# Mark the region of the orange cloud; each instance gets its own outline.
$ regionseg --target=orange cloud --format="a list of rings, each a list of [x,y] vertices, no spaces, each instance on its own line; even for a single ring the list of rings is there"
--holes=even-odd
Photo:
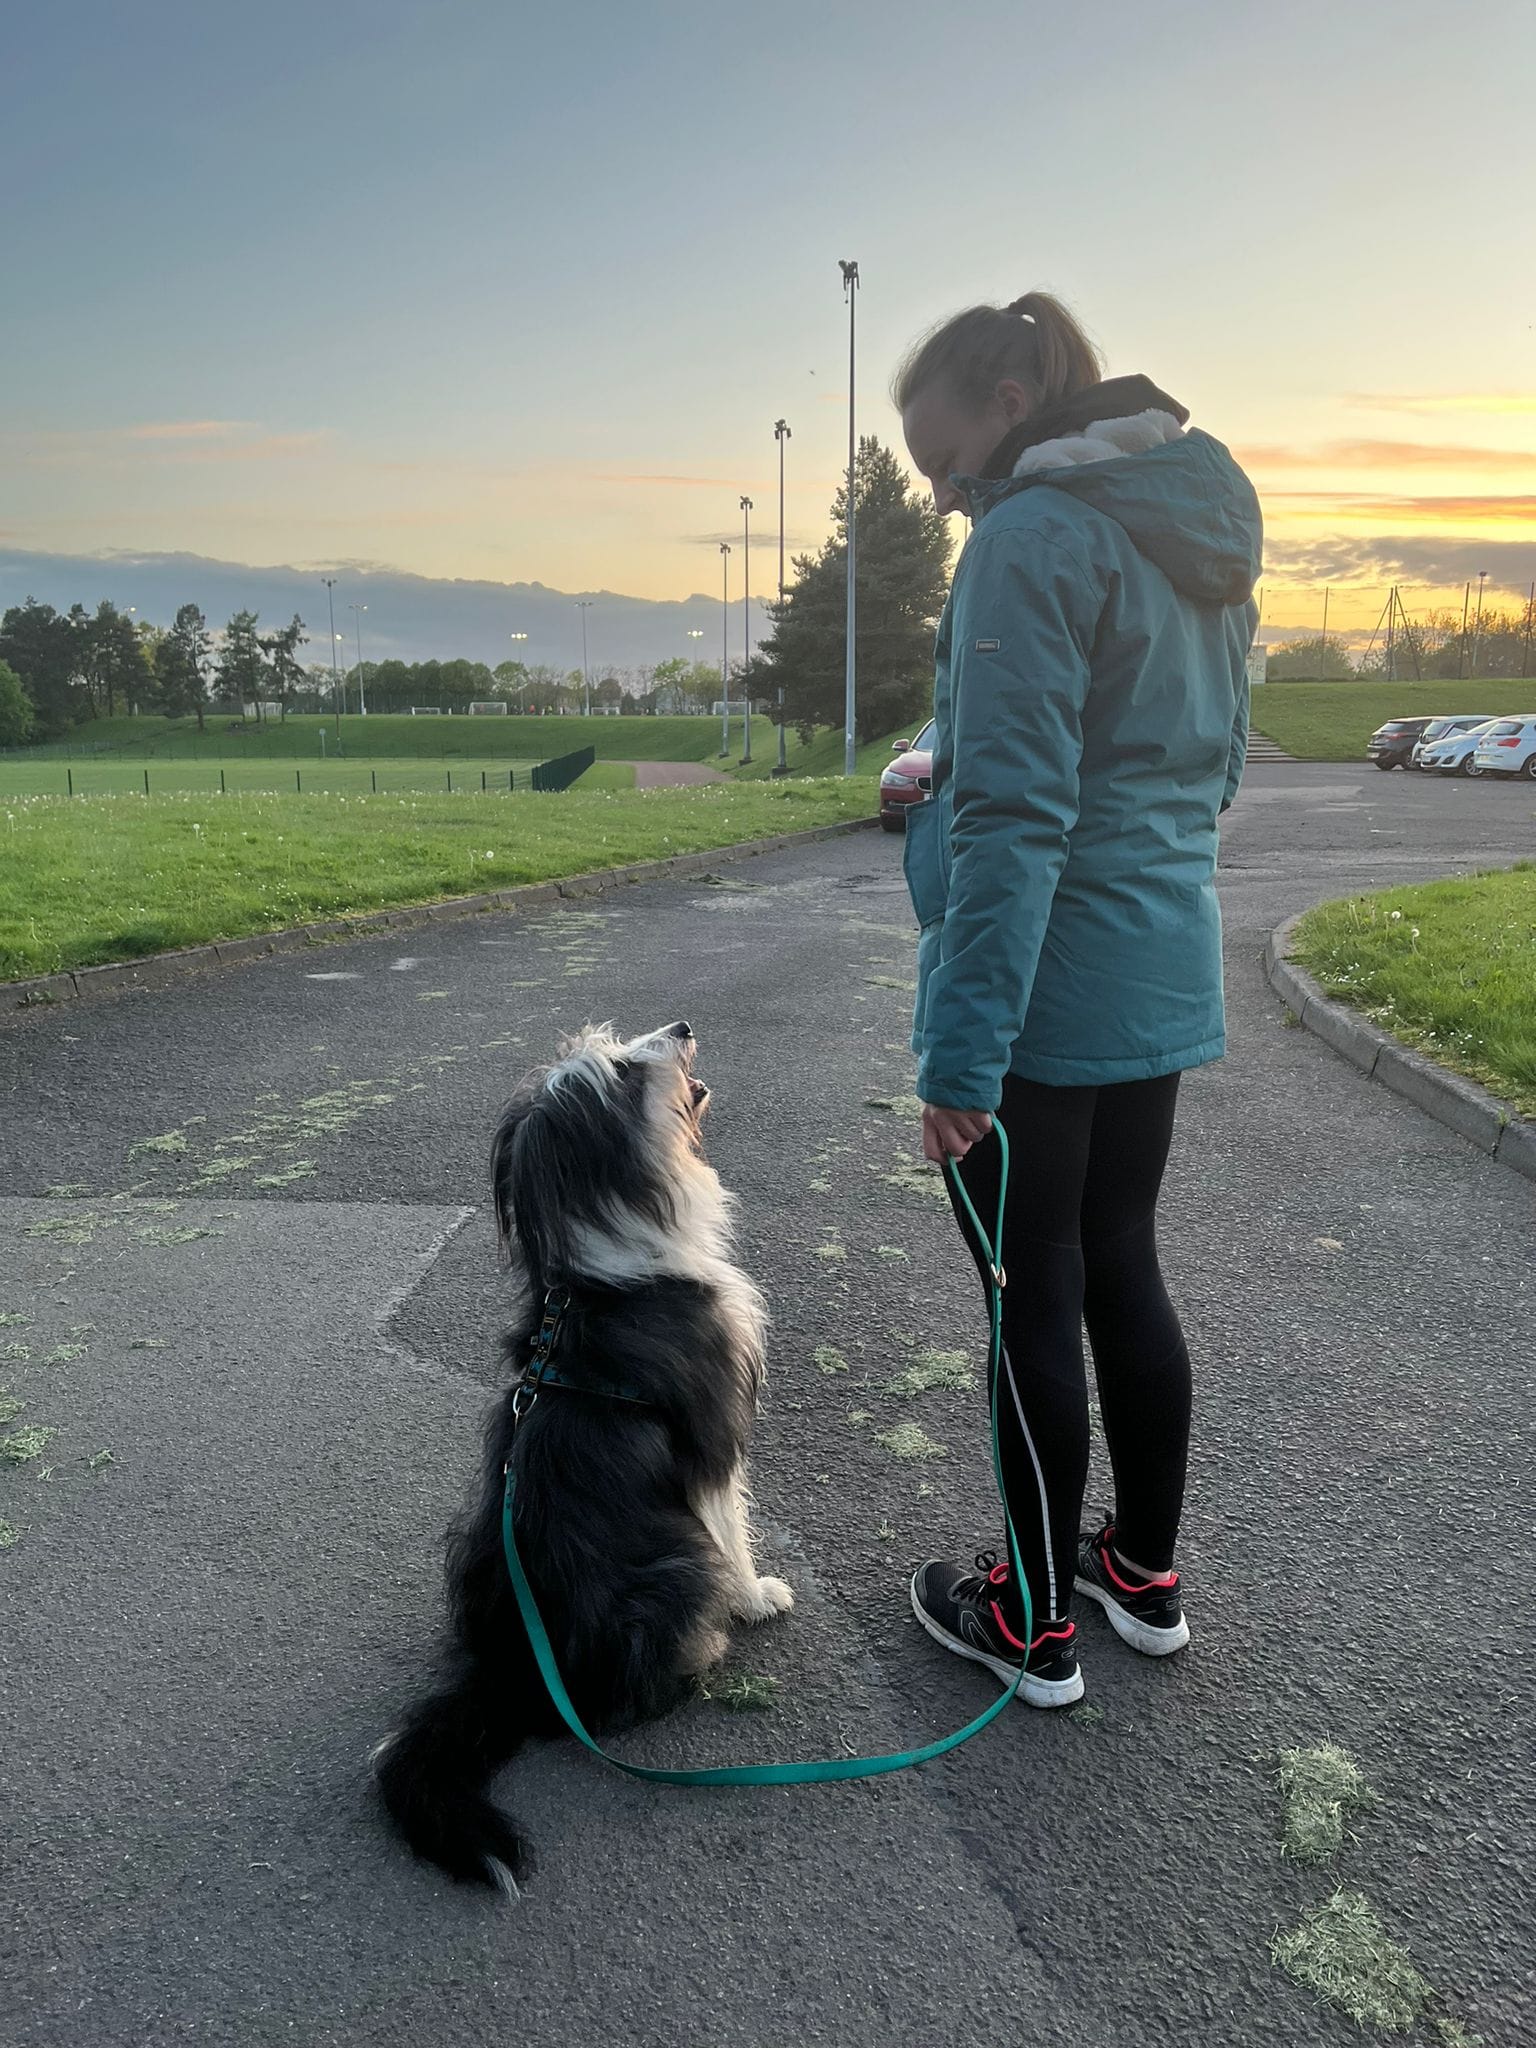
[[[1332,442],[1311,450],[1280,446],[1253,447],[1240,452],[1240,460],[1256,470],[1292,469],[1425,468],[1499,469],[1536,467],[1536,451],[1421,442],[1360,440]]]
[[[1448,521],[1474,522],[1480,525],[1536,525],[1536,495],[1451,495],[1435,496],[1354,494],[1345,492],[1279,492],[1266,492],[1266,501],[1287,500],[1286,519],[1329,520],[1366,518],[1412,524]]]
[[[1491,414],[1536,414],[1536,392],[1499,393],[1401,394],[1359,393],[1345,394],[1346,403],[1360,408],[1414,413],[1469,412]]]
[[[146,423],[130,427],[124,430],[130,439],[194,439],[227,438],[255,431],[255,424],[247,421],[183,421],[175,422]]]

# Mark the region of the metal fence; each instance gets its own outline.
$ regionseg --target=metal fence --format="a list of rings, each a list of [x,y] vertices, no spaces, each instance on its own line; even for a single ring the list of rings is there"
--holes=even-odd
[[[536,765],[532,771],[531,785],[534,791],[559,791],[567,788],[595,762],[595,748],[589,746]]]

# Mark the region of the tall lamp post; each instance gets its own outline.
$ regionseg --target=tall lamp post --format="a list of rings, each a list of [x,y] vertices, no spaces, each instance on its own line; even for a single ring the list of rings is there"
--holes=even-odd
[[[856,457],[855,418],[855,305],[860,281],[858,262],[839,259],[849,311],[849,446],[847,493],[847,570],[845,684],[845,775],[851,776],[855,773],[856,685],[855,635]]]
[[[728,580],[731,545],[723,540],[719,545],[722,559],[723,582],[722,587],[722,684],[723,718],[722,741],[719,758],[725,758],[729,752],[729,725],[730,719],[728,661],[728,633],[729,615]]]
[[[750,606],[750,514],[754,504],[751,498],[743,493],[739,501],[744,517],[744,555],[743,578],[744,604],[744,688],[743,711],[744,745],[742,765],[751,764],[751,717],[752,713],[750,671],[751,651]]]
[[[1470,674],[1472,679],[1476,679],[1480,655],[1481,623],[1484,589],[1488,571],[1478,571],[1479,590],[1477,603]]]
[[[366,604],[349,603],[349,608],[354,611],[357,650],[360,715],[365,717],[367,713],[365,693],[363,661],[361,645],[361,614],[367,610]]]
[[[792,431],[782,417],[775,424],[774,432],[779,452],[779,541],[778,594],[779,612],[782,619],[785,594],[785,444]],[[778,761],[774,773],[779,777],[788,773],[787,763],[783,684],[780,679],[777,692],[778,736]]]
[[[333,704],[336,722],[336,735],[339,748],[341,731],[340,688],[336,654],[337,636],[335,629],[333,592],[336,579],[323,576],[322,581],[327,588],[329,616],[331,632],[331,655],[333,671]]]
[[[509,634],[509,640],[513,643],[526,643],[529,637],[526,632],[514,631]]]
[[[704,630],[699,628],[686,629],[685,636],[695,643],[701,640],[704,636]],[[698,659],[698,650],[696,646],[691,650],[695,664]]]
[[[584,715],[591,716],[590,677],[588,659],[587,624],[586,614],[592,608],[594,601],[577,601],[576,609],[581,613],[583,658],[584,700]]]

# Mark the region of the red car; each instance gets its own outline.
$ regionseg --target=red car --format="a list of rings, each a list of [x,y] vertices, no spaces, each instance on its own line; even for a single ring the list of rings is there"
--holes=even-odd
[[[934,741],[934,726],[931,720],[914,740],[893,742],[893,760],[881,774],[879,794],[879,818],[882,829],[893,832],[904,830],[907,809],[911,804],[928,801],[931,793],[932,749]]]

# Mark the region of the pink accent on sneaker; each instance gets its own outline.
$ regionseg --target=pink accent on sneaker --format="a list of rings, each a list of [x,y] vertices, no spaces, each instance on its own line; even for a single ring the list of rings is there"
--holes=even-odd
[[[1112,1562],[1106,1533],[1100,1544],[1100,1558],[1106,1572],[1116,1585],[1131,1594],[1156,1589],[1170,1589],[1178,1583],[1178,1574],[1173,1571],[1138,1581],[1129,1580],[1121,1576]]]
[[[996,1626],[1003,1637],[1010,1645],[1028,1654],[1029,1649],[1033,1646],[1027,1645],[1011,1631],[1003,1617],[1000,1605],[995,1599],[990,1605],[990,1610]]]

